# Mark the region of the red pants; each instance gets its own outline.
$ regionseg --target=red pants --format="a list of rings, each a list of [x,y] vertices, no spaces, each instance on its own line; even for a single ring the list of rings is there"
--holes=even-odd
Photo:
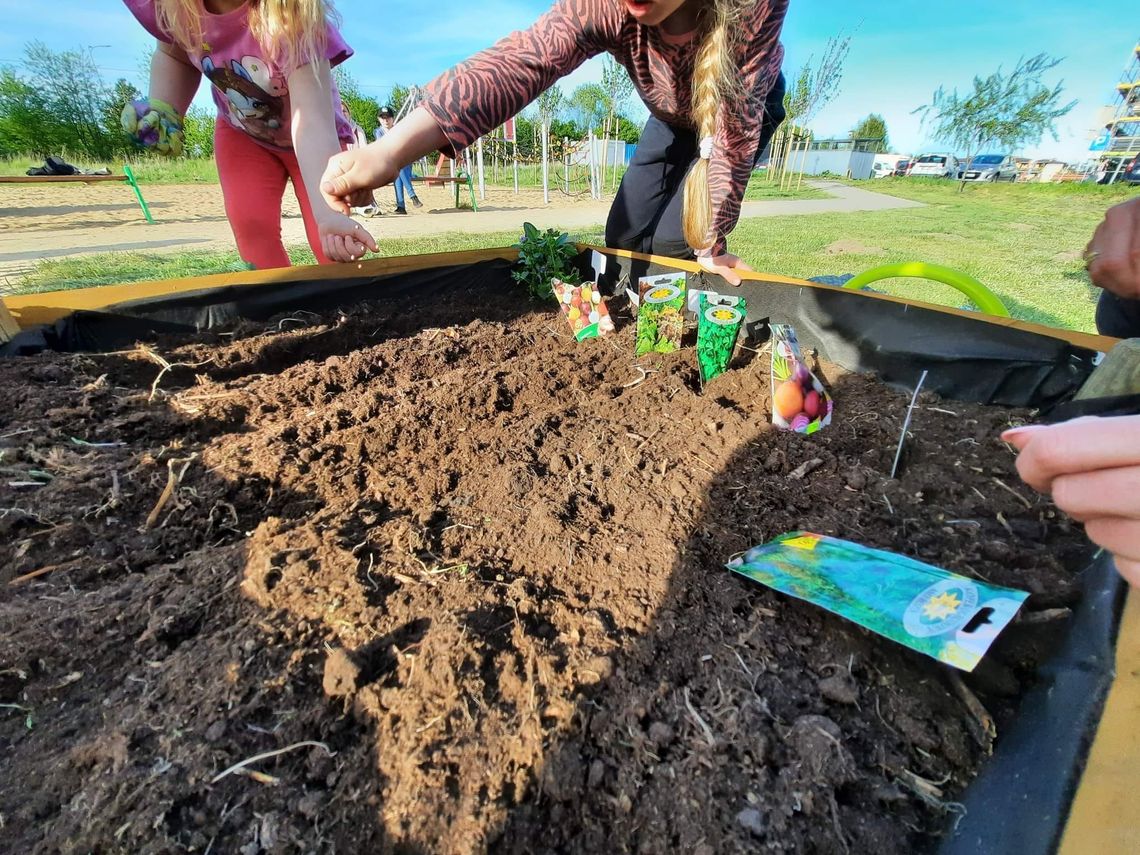
[[[224,118],[219,117],[216,124],[215,137],[215,154],[226,212],[241,258],[258,269],[288,267],[291,263],[283,245],[281,233],[282,202],[287,180],[291,180],[302,214],[308,241],[319,264],[331,263],[324,254],[297,158],[293,151],[276,151],[262,146],[246,134],[233,128]]]

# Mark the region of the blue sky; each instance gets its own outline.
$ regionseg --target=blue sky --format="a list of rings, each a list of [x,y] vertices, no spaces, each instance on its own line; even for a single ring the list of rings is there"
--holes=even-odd
[[[911,111],[928,101],[937,86],[967,88],[973,75],[1011,67],[1020,56],[1043,52],[1065,59],[1048,82],[1064,80],[1066,98],[1079,101],[1071,113],[1058,123],[1059,142],[1048,138],[1020,153],[1077,161],[1084,157],[1097,108],[1108,101],[1139,34],[1131,31],[1119,4],[1110,4],[1113,14],[1054,0],[1014,0],[1010,2],[967,0],[916,10],[916,4],[892,0],[876,3],[792,0],[783,35],[787,55],[785,69],[789,77],[812,55],[819,57],[830,35],[853,35],[839,96],[811,123],[817,135],[843,135],[864,115],[874,111],[885,115],[894,149],[905,154],[938,147]],[[394,83],[420,83],[511,30],[527,26],[549,4],[540,0],[439,0],[430,4],[408,0],[338,0],[346,37],[357,53],[347,66],[366,92],[382,99]],[[19,63],[24,43],[37,37],[56,49],[90,46],[107,78],[125,76],[138,82],[150,42],[118,0],[59,0],[41,5],[22,0],[0,0],[0,64]],[[595,59],[563,82],[564,88],[600,78],[600,63]]]

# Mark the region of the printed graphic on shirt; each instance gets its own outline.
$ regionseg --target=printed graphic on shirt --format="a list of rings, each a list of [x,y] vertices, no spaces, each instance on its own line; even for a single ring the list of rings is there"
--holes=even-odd
[[[204,56],[201,61],[203,73],[226,100],[229,120],[254,138],[273,145],[278,144],[279,132],[282,127],[285,102],[288,90],[283,78],[273,74],[265,61],[253,56],[244,56],[241,61],[231,60],[228,64],[216,65],[212,57]]]

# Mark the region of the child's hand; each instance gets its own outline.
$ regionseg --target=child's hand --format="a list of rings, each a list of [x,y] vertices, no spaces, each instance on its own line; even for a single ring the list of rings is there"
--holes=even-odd
[[[177,156],[182,154],[184,143],[183,118],[169,103],[156,99],[134,100],[125,106],[119,118],[124,131],[136,144],[164,155]]]
[[[734,271],[739,270],[753,271],[751,267],[735,255],[727,252],[721,255],[713,256],[698,256],[696,260],[702,268],[712,273],[719,275],[727,281],[730,285],[737,286],[741,284],[742,278]]]
[[[324,213],[318,215],[318,228],[324,253],[331,261],[348,262],[358,260],[369,250],[377,253],[378,245],[372,235],[359,224],[346,215],[327,208]]]
[[[329,205],[336,210],[347,211],[348,207],[366,205],[370,191],[386,183],[382,177],[385,164],[385,159],[376,142],[368,146],[339,153],[330,158],[321,180],[320,190]]]

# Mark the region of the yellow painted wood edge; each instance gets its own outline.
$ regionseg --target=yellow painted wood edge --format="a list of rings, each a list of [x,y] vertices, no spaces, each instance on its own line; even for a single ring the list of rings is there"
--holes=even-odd
[[[5,297],[3,301],[23,329],[54,322],[76,311],[99,311],[111,306],[141,299],[190,293],[223,287],[251,287],[297,281],[336,280],[388,275],[427,268],[476,263],[496,259],[515,260],[517,252],[509,248],[486,249],[369,259],[354,263],[331,265],[317,265],[215,274],[205,276],[98,286]]]
[[[876,299],[913,306],[1025,331],[1063,340],[1073,345],[1099,352],[1109,352],[1120,340],[1112,337],[1051,327],[1045,325],[1009,318],[1004,318],[912,299],[860,290],[848,292],[870,299]],[[611,256],[636,259],[698,273],[704,270],[698,263],[620,250],[607,249],[583,244],[584,248],[595,250]],[[833,291],[836,287],[801,279],[759,272],[738,271],[743,280],[764,281]]]
[[[20,327],[10,313],[2,301],[0,301],[0,343],[8,341],[20,331]]]
[[[1093,851],[1099,855],[1133,855],[1140,851],[1140,811],[1136,809],[1135,798],[1140,788],[1140,595],[1135,591],[1128,592],[1116,647],[1116,672],[1069,815],[1058,851],[1059,855],[1084,855]]]
[[[66,176],[0,176],[0,184],[27,184],[50,183],[84,183],[89,184],[103,182],[124,182],[128,181],[127,175],[68,175]]]

